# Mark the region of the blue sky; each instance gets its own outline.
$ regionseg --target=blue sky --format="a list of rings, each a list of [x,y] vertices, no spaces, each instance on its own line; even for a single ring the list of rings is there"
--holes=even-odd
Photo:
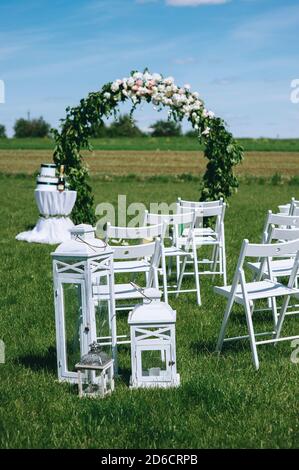
[[[64,117],[66,106],[75,104],[90,91],[98,90],[104,83],[128,75],[130,70],[148,67],[151,71],[174,76],[178,84],[190,83],[193,90],[199,92],[207,107],[225,119],[233,133],[238,136],[299,137],[299,105],[290,102],[291,81],[299,76],[299,0],[65,0],[0,0],[0,79],[4,80],[6,89],[6,103],[0,105],[0,123],[5,124],[10,135],[15,119],[30,112],[32,117],[43,115],[53,126],[57,126],[60,118]],[[149,104],[135,112],[140,128],[146,129],[152,122],[161,117]]]

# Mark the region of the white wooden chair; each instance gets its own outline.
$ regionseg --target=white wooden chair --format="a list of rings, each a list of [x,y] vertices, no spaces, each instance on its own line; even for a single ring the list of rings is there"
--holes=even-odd
[[[149,213],[149,212],[145,210],[144,224],[155,224],[163,222],[167,227],[172,229],[172,238],[168,233],[161,241],[161,262],[163,285],[164,302],[168,302],[168,294],[176,294],[177,296],[181,293],[192,292],[196,292],[198,305],[201,305],[200,288],[198,272],[197,255],[194,245],[192,245],[194,225],[196,217],[194,212],[189,212],[178,214],[169,215]],[[176,258],[176,263],[177,269],[176,276],[178,281],[179,278],[180,258],[189,258],[194,267],[195,289],[182,289],[180,281],[180,286],[176,285],[168,285],[167,266],[167,259],[172,260],[171,259]],[[179,233],[181,225],[188,226],[188,236],[184,237],[180,237]],[[170,242],[171,247],[166,245],[167,237]]]
[[[181,208],[187,211],[197,211],[203,208],[209,208],[217,206],[222,206],[224,202],[222,197],[218,200],[212,201],[196,201],[184,200],[178,197],[177,202],[177,213],[181,213]],[[194,232],[197,236],[206,235],[215,235],[214,227],[195,227]],[[188,232],[185,228],[182,233],[183,236],[187,236]]]
[[[158,288],[158,270],[161,254],[161,242],[158,237],[154,242],[139,245],[113,246],[113,255],[114,263],[115,265],[118,261],[123,263],[123,269],[120,264],[118,270],[114,270],[114,291],[115,301],[126,300],[133,300],[145,298],[136,286],[135,280],[125,283],[124,282],[116,283],[118,275],[126,273],[147,272],[148,274],[146,278],[145,288],[153,287]],[[99,286],[94,286],[94,293],[96,294],[104,300],[109,294],[107,285],[101,285]],[[121,305],[115,309],[118,310],[130,310],[135,306],[129,305],[130,306]],[[144,266],[140,264],[140,260],[145,260],[143,259],[149,260],[148,265]]]
[[[294,253],[287,256],[285,255],[276,259],[271,262],[271,269],[272,279],[276,281],[281,278],[289,278],[292,272],[294,261]],[[284,242],[299,239],[299,228],[276,228],[273,224],[268,232],[268,238],[267,243],[276,243],[284,241]],[[259,280],[270,277],[267,264],[264,257],[256,262],[248,262],[247,265],[254,273],[254,279]],[[299,314],[299,304],[294,304],[289,306],[288,315]],[[295,286],[298,287],[298,276],[295,277]],[[289,221],[294,223],[294,217],[291,217],[292,221]],[[268,309],[259,309],[259,311],[264,311]],[[285,219],[284,223],[289,223]]]
[[[244,239],[232,284],[233,285],[213,288],[216,293],[224,296],[228,299],[217,344],[216,350],[220,353],[224,342],[242,339],[249,339],[250,343],[253,361],[256,369],[260,368],[257,350],[258,345],[299,338],[299,336],[287,337],[281,338],[279,337],[289,300],[290,296],[299,296],[299,291],[295,286],[295,281],[299,266],[299,240],[298,240],[274,244],[250,244],[248,240]],[[253,324],[253,316],[254,302],[260,299],[275,299],[278,297],[284,297],[284,301],[280,312],[279,321],[273,314],[274,324],[274,330],[270,332],[264,332],[255,334]],[[225,338],[225,334],[229,318],[231,314],[232,308],[235,302],[239,304],[243,305],[247,323],[248,335]],[[271,267],[273,258],[284,256],[288,256],[293,253],[295,257],[291,274],[287,286],[274,280],[273,280]],[[246,282],[244,270],[244,263],[247,257],[261,258],[265,258],[269,274],[269,278],[258,281],[250,282]],[[261,340],[257,341],[257,337],[264,335],[271,335],[272,339]]]
[[[299,213],[298,215],[274,214],[269,210],[266,218],[261,239],[261,243],[267,243],[271,229],[273,225],[279,228],[284,228],[282,227],[291,228],[299,228]]]
[[[109,321],[109,329],[111,333],[111,325],[113,325],[113,330],[116,337],[114,344],[126,344],[131,342],[127,335],[117,336],[116,317],[117,311],[124,311],[131,310],[136,304],[145,299],[156,298],[160,298],[161,294],[158,289],[158,269],[161,253],[161,244],[158,237],[155,242],[139,245],[117,246],[113,247],[115,260],[122,260],[126,262],[136,262],[139,267],[138,261],[142,258],[150,259],[150,268],[145,287],[143,288],[137,285],[133,282],[116,282],[117,278],[116,274],[122,274],[121,269],[118,273],[114,273],[114,281],[113,304],[115,304],[115,313],[108,309]],[[93,285],[93,299],[96,306],[100,307],[102,301],[110,301],[109,287],[107,283],[99,283]],[[112,335],[98,337],[97,339],[101,345],[111,345]],[[122,303],[128,300],[130,305]],[[118,306],[117,302],[122,302]]]
[[[212,254],[211,259],[201,258],[197,255],[199,267],[204,266],[203,270],[199,269],[199,275],[212,275],[214,280],[215,275],[219,275],[223,276],[223,284],[227,285],[226,256],[224,224],[224,220],[226,204],[222,202],[219,204],[200,208],[195,211],[196,218],[195,222],[195,226],[201,225],[202,228],[196,228],[193,233],[193,242],[197,250],[198,249],[209,246],[212,247]],[[203,227],[205,218],[216,220],[213,228],[209,226],[209,231],[205,232]],[[181,269],[181,276],[193,274],[185,271],[187,260],[184,260]],[[176,210],[183,212],[187,210],[184,206],[179,206]],[[208,265],[211,269],[204,269]],[[196,231],[197,230],[202,230],[202,232]]]
[[[159,237],[159,239],[163,239],[166,228],[163,223],[141,227],[131,227],[113,226],[109,223],[107,223],[105,234],[105,239],[106,243],[112,242],[128,244],[127,242],[137,241],[138,244],[143,242],[153,241]],[[114,253],[114,274],[129,273],[133,275],[139,273],[145,273],[146,279],[151,268],[151,261],[145,256],[133,260],[125,258],[120,260],[116,258],[118,252],[117,249]]]
[[[294,254],[284,255],[283,257],[279,257],[271,262],[271,268],[272,278],[276,280],[282,277],[289,277],[291,274],[294,262]],[[272,225],[270,230],[268,230],[268,239],[264,242],[269,243],[276,243],[284,241],[284,242],[299,239],[299,228],[278,228]],[[269,278],[269,273],[267,264],[265,258],[262,258],[256,262],[248,262],[247,265],[255,274],[255,279],[259,280],[263,278]],[[295,219],[291,216],[292,221]],[[286,222],[284,219],[284,223]]]

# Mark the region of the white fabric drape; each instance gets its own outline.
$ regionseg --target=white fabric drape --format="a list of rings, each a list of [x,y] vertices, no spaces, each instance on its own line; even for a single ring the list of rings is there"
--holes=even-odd
[[[58,244],[70,239],[70,230],[74,225],[69,216],[75,203],[77,194],[76,191],[65,191],[61,192],[57,191],[45,191],[35,189],[35,199],[40,212],[40,216],[34,229],[30,231],[23,232],[17,235],[15,239],[24,241],[51,244]]]

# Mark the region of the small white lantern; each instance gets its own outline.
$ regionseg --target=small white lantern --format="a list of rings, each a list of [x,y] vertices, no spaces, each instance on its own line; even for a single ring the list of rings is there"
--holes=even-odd
[[[75,367],[78,372],[78,388],[80,397],[98,397],[102,398],[106,395],[112,393],[114,389],[113,360],[103,351],[99,345],[96,343],[91,344],[89,352],[81,358],[80,362],[75,365]],[[82,382],[82,372],[85,372],[87,376],[87,383]]]
[[[116,356],[116,327],[114,293],[113,258],[113,250],[101,240],[95,238],[93,226],[82,224],[71,229],[71,239],[63,243],[52,253],[53,263],[54,292],[55,308],[56,334],[58,373],[59,380],[77,383],[78,377],[75,366],[83,355],[88,353],[89,345],[97,340],[97,330],[95,310],[95,303],[93,297],[93,286],[102,283],[108,283],[110,295],[108,310],[109,316],[109,326],[111,331],[112,357]]]
[[[132,366],[131,387],[135,388],[140,387],[171,387],[178,386],[180,382],[180,378],[176,368],[176,355],[175,334],[176,312],[167,304],[158,300],[154,300],[135,307],[129,316],[128,322],[130,326],[131,338],[131,362]]]

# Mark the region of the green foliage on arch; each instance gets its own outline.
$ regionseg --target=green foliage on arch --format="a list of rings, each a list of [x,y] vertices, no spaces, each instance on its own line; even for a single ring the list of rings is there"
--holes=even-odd
[[[61,120],[60,130],[53,130],[55,140],[54,161],[57,165],[64,164],[67,169],[70,187],[77,191],[77,200],[72,216],[75,223],[94,223],[93,197],[89,179],[88,170],[83,162],[82,149],[92,150],[89,139],[92,135],[94,127],[103,124],[103,118],[108,117],[112,114],[117,115],[119,102],[132,101],[132,114],[138,105],[144,101],[153,103],[158,111],[165,107],[169,107],[169,116],[179,122],[185,117],[197,132],[199,141],[205,144],[205,155],[208,160],[207,168],[203,178],[203,184],[201,189],[200,200],[214,200],[222,196],[226,200],[238,188],[238,182],[232,168],[243,160],[243,150],[226,128],[224,121],[205,109],[204,104],[197,92],[191,92],[189,85],[182,87],[177,86],[172,77],[163,78],[160,74],[151,74],[146,69],[143,73],[134,71],[126,78],[105,84],[100,91],[90,93],[86,98],[81,100],[78,106],[66,109],[66,117]]]

